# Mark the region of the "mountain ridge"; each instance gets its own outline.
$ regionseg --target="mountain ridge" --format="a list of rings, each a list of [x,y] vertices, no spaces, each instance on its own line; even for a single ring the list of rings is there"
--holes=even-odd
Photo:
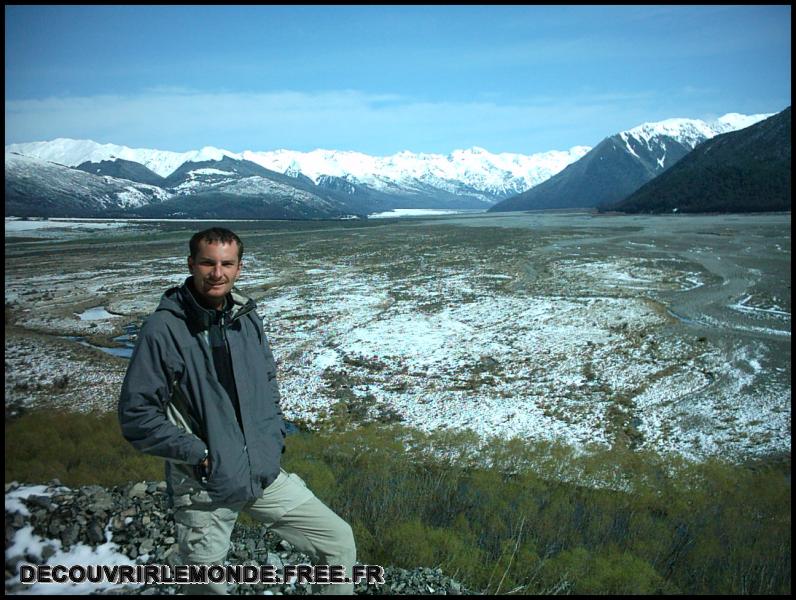
[[[771,116],[770,114],[745,115],[729,113],[714,121],[708,122],[697,119],[668,119],[663,121],[643,124],[607,137],[585,155],[539,185],[519,194],[501,201],[489,208],[489,212],[571,208],[591,208],[620,201],[675,164],[702,142],[722,133],[740,130]]]
[[[159,187],[103,175],[95,175],[81,170],[12,153],[5,152],[5,215],[47,217],[52,216],[75,217],[95,217],[102,214],[109,216],[123,216],[126,210],[160,203],[172,197],[170,193]]]
[[[444,155],[403,151],[387,157],[376,157],[349,151],[319,150],[304,152],[285,150],[235,153],[211,146],[182,153],[128,147],[67,138],[6,146],[6,216],[119,216],[245,218],[345,218],[402,208],[446,208],[510,210],[593,207],[618,202],[673,165],[705,139],[758,122],[767,115],[727,114],[712,122],[678,118],[642,124],[604,139],[596,147],[574,146],[568,151],[551,151],[529,155],[507,153],[493,154],[478,146]],[[68,170],[86,173],[84,179]]]
[[[669,170],[645,184],[633,193],[617,203],[597,206],[600,211],[641,212],[657,213],[666,212],[747,212],[791,210],[791,108],[787,107],[784,111],[746,128],[719,135],[702,143]]]
[[[253,162],[272,171],[290,175],[303,174],[316,182],[323,175],[344,178],[379,191],[390,192],[396,189],[428,186],[446,188],[453,192],[460,184],[486,194],[489,203],[537,184],[584,155],[590,148],[586,146],[575,146],[567,151],[554,150],[530,155],[506,153],[494,154],[477,147],[466,150],[455,150],[448,155],[402,152],[387,157],[378,157],[350,151],[320,150],[305,152],[287,150],[234,152],[209,146],[184,153],[147,149],[133,149],[128,147],[67,138],[58,138],[51,141],[7,145],[5,150],[70,166],[98,163],[120,159],[138,163],[165,179],[187,162],[221,161],[225,157]]]

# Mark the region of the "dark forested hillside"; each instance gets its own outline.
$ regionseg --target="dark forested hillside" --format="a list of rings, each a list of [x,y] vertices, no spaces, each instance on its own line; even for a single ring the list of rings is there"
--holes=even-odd
[[[600,210],[653,213],[670,212],[750,212],[791,210],[791,109],[789,107],[780,113],[745,129],[720,135],[702,143],[670,169],[618,203],[600,205]]]

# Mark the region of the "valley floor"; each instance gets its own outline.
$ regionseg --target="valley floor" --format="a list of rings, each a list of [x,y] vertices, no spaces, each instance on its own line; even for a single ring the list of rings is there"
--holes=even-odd
[[[559,440],[583,448],[620,444],[699,459],[711,456],[739,458],[790,451],[791,390],[790,371],[790,215],[662,216],[601,216],[582,213],[507,213],[360,222],[227,222],[245,241],[244,269],[238,288],[256,299],[278,363],[285,416],[310,426],[340,407],[361,420],[401,420],[423,429],[469,428],[481,435]],[[187,275],[187,242],[193,232],[211,223],[144,223],[104,230],[37,230],[36,237],[6,237],[5,282],[6,316],[6,414],[11,416],[24,407],[53,404],[80,410],[114,410],[127,361],[96,348],[121,345],[113,340],[152,312],[165,288],[181,283]]]

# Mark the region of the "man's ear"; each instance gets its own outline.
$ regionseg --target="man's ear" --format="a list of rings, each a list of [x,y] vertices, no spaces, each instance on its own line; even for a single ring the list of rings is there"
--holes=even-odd
[[[193,274],[193,270],[194,262],[192,257],[188,255],[187,261],[188,269],[190,274]]]

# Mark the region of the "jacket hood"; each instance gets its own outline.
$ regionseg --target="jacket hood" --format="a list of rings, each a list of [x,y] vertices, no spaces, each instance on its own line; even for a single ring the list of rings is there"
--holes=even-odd
[[[211,324],[217,319],[217,311],[213,309],[208,309],[200,305],[189,288],[192,284],[192,276],[189,276],[182,285],[173,287],[167,290],[163,295],[156,311],[166,310],[172,313],[178,317],[187,321],[200,330],[209,329]],[[225,316],[229,322],[236,320],[256,308],[255,301],[242,293],[234,286],[227,296],[227,303],[224,310]]]

